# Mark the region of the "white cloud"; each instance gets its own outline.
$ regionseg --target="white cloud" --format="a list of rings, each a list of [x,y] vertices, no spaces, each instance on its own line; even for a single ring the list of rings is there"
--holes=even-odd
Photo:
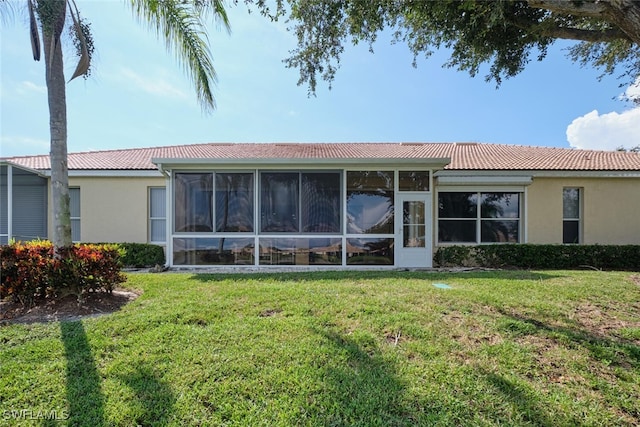
[[[124,67],[120,69],[119,77],[132,83],[139,89],[152,95],[177,99],[187,99],[188,95],[182,90],[171,83],[166,78],[155,76],[143,76],[128,68]]]
[[[640,106],[619,113],[615,112],[600,114],[595,110],[573,120],[566,130],[567,139],[571,147],[582,149],[614,150],[620,147],[632,148],[640,145]],[[620,100],[627,100],[640,99],[640,77],[635,82],[627,88],[624,94],[620,95]]]
[[[47,91],[47,87],[45,86],[38,85],[30,81],[22,81],[20,85],[19,93],[20,92],[27,92],[46,93]]]
[[[620,113],[614,112],[603,114],[599,114],[597,110],[593,111],[575,119],[567,128],[566,133],[570,146],[581,149],[614,150],[620,147],[631,148],[640,144],[640,108],[636,108]]]

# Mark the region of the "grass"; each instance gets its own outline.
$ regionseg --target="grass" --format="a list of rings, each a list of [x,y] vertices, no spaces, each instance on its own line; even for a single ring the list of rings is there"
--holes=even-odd
[[[640,280],[630,273],[549,271],[539,272],[506,271],[450,274],[410,272],[335,272],[235,275],[160,274],[131,274],[126,286],[143,290],[142,296],[117,313],[84,321],[0,326],[0,425],[150,426],[155,425],[303,426],[516,425],[563,426],[640,425]],[[452,289],[437,289],[433,283],[447,283]]]

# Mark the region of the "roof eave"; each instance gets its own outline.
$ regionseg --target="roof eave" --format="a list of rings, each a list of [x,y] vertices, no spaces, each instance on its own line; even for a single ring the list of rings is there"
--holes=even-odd
[[[427,166],[432,168],[441,169],[451,162],[451,158],[308,158],[233,158],[229,159],[213,158],[152,158],[151,162],[157,166],[162,172],[176,168],[193,168],[217,166],[249,167],[264,166],[283,166],[294,167],[302,165],[328,166],[335,165],[339,166],[370,165],[419,165],[423,167]]]
[[[47,177],[48,175],[47,176],[46,170],[39,170],[27,167],[11,161],[7,160],[0,160],[0,165],[5,165],[14,167],[37,175],[43,177]]]

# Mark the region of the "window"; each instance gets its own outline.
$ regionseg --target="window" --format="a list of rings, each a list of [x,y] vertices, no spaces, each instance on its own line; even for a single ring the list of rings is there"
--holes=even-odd
[[[519,242],[520,216],[520,193],[482,192],[440,192],[438,196],[438,242],[455,243],[515,243]]]
[[[164,187],[149,187],[149,220],[148,227],[149,243],[159,243],[164,244],[166,241],[166,192]]]
[[[254,238],[175,238],[173,241],[173,265],[254,265]]]
[[[347,233],[356,234],[394,234],[394,171],[347,171]]]
[[[394,239],[390,238],[349,238],[347,241],[347,265],[394,265]]]
[[[580,194],[581,192],[579,188],[563,188],[563,243],[568,244],[576,244],[580,243],[580,229],[581,223],[580,219],[581,215],[581,199]]]
[[[259,261],[260,265],[340,265],[342,262],[342,238],[260,238],[259,248],[260,254]]]
[[[339,233],[341,228],[340,214],[341,208],[341,177],[339,172],[262,172],[260,184],[261,205],[261,216],[260,231],[271,233]]]
[[[429,191],[429,171],[399,171],[399,191],[422,191],[424,192]]]
[[[254,228],[254,222],[253,203],[254,193],[253,188],[254,182],[252,173],[216,173],[215,177],[216,193],[215,205],[216,227],[216,231],[221,232],[253,232]]]
[[[177,173],[175,176],[175,232],[213,232],[212,206],[213,186],[213,173]]]
[[[175,173],[175,220],[174,228],[176,232],[198,232],[202,233],[223,232],[254,232],[254,207],[253,173]]]
[[[75,188],[71,187],[73,188],[69,188],[70,204],[70,214],[71,226],[72,242],[80,242],[81,238],[81,225],[80,218],[81,214],[80,193],[80,188]]]

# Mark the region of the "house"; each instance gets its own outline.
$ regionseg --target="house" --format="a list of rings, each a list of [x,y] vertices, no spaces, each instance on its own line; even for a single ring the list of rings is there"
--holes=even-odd
[[[73,240],[85,242],[147,242],[165,246],[169,266],[267,265],[431,267],[434,250],[441,245],[499,243],[594,244],[640,244],[640,154],[478,143],[313,143],[225,144],[215,143],[68,154]],[[48,156],[11,157],[0,161],[0,240],[48,238],[51,227]]]

